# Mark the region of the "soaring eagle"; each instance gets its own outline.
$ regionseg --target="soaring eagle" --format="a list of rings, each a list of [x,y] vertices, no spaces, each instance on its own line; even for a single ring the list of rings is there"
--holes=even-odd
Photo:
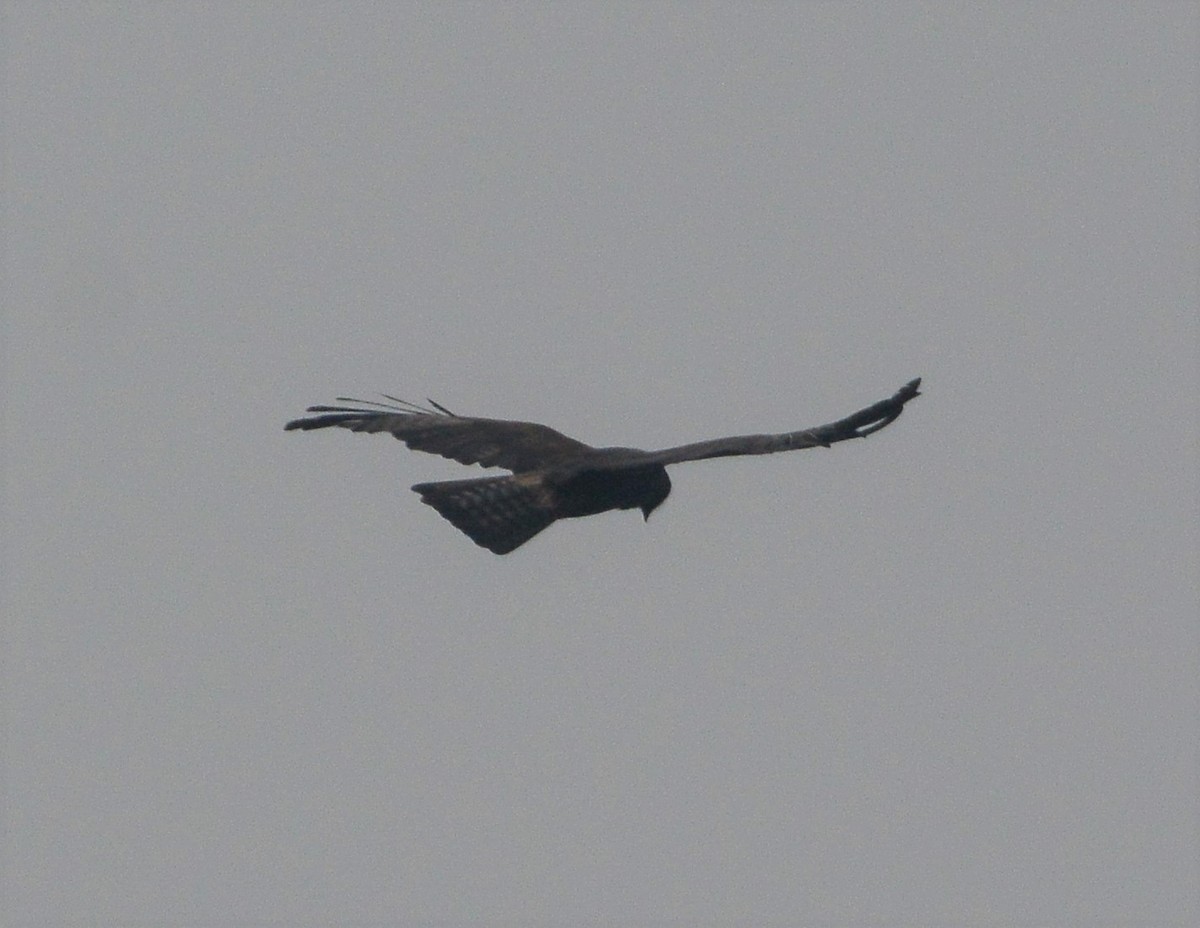
[[[353,405],[308,407],[309,416],[286,423],[285,430],[310,430],[336,426],[358,432],[388,432],[414,450],[435,453],[458,462],[507,469],[511,475],[413,485],[420,498],[481,546],[497,554],[509,553],[557,520],[591,515],[614,509],[640,508],[645,518],[668,497],[671,486],[665,467],[687,461],[735,455],[755,455],[816,447],[870,435],[899,418],[906,403],[919,395],[920,378],[903,385],[894,395],[833,423],[787,433],[727,437],[656,451],[621,448],[594,448],[541,424],[460,416],[430,400],[430,409],[384,394],[387,403],[340,398],[336,402]]]

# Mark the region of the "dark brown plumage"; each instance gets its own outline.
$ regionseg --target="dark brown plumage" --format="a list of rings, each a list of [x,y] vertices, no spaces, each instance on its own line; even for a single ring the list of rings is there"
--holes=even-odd
[[[286,423],[285,430],[311,430],[335,426],[358,432],[389,432],[412,449],[434,453],[462,463],[499,467],[513,472],[509,475],[413,485],[420,498],[480,545],[500,555],[512,551],[557,520],[591,515],[610,510],[640,508],[645,518],[668,497],[671,486],[665,467],[680,462],[732,455],[756,455],[821,446],[872,434],[898,418],[907,402],[919,395],[919,377],[888,398],[834,423],[787,433],[728,437],[656,451],[621,448],[594,448],[540,424],[459,416],[430,400],[430,409],[385,395],[386,403],[339,398],[338,402],[352,405],[308,407],[309,416]]]

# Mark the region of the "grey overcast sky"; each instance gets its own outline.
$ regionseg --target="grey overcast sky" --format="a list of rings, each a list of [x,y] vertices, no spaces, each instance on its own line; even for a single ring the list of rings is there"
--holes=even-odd
[[[558,925],[1188,925],[1200,923],[1200,528],[1198,418],[1200,8],[1195,3],[881,4],[10,3],[3,4],[3,908],[12,925]],[[648,521],[626,512],[558,524],[506,558],[479,549],[409,492],[412,483],[480,474],[380,436],[282,431],[307,404],[383,390],[475,415],[542,421],[590,443],[647,447],[820,424],[884,397],[918,374],[926,389],[898,423],[866,441],[786,455],[679,465],[672,498]]]

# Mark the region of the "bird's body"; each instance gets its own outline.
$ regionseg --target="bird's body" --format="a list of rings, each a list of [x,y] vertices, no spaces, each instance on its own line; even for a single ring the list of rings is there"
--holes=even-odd
[[[414,449],[435,453],[465,464],[502,467],[511,475],[418,484],[411,488],[426,502],[478,544],[498,554],[509,553],[558,519],[588,516],[615,509],[640,508],[645,518],[666,499],[672,487],[665,468],[671,464],[723,456],[764,454],[833,444],[877,432],[900,415],[905,403],[918,395],[919,378],[905,385],[893,396],[835,423],[794,432],[724,438],[655,451],[621,448],[594,448],[541,424],[457,416],[434,402],[429,409],[387,396],[389,404],[339,398],[345,406],[309,406],[310,416],[288,422],[285,429],[310,430],[336,426],[359,432],[388,432]]]

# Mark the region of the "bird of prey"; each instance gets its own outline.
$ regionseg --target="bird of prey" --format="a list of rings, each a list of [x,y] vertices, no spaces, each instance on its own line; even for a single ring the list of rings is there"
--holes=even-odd
[[[310,406],[306,416],[286,423],[285,430],[312,430],[335,426],[358,432],[388,432],[413,449],[433,453],[459,462],[506,469],[510,475],[418,484],[412,487],[422,500],[481,546],[499,555],[511,552],[557,520],[592,515],[615,509],[641,508],[645,520],[669,495],[671,485],[665,467],[682,462],[734,455],[756,455],[816,447],[867,436],[887,426],[901,415],[905,404],[919,395],[920,377],[901,387],[894,395],[835,422],[793,432],[720,438],[656,451],[621,448],[594,448],[542,424],[460,416],[431,400],[427,408],[384,394],[387,403],[338,398],[338,406]]]

